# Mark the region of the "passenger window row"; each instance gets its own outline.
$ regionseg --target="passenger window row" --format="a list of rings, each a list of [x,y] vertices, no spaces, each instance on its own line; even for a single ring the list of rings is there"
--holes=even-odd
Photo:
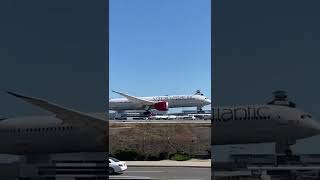
[[[73,126],[62,126],[60,127],[48,127],[44,128],[46,127],[39,128],[41,127],[37,128],[19,128],[15,129],[15,132],[43,132],[58,131],[69,131],[73,129]]]

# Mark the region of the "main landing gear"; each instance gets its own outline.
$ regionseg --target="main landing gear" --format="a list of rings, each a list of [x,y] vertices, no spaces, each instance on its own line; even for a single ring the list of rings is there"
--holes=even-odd
[[[150,114],[152,114],[150,110],[150,106],[147,106],[143,109],[145,109],[145,113],[144,111],[143,114],[144,116],[148,116],[148,117],[152,115]]]
[[[151,112],[150,111],[147,111],[143,112],[143,115],[148,116],[152,115],[151,114]]]

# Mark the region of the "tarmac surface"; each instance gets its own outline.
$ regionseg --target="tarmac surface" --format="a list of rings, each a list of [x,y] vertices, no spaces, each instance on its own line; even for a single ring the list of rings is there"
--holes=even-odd
[[[153,166],[155,167],[128,167],[127,172],[126,170],[123,174],[114,176],[110,176],[110,179],[131,179],[129,178],[136,179],[140,178],[143,179],[147,179],[168,180],[210,180],[211,178],[211,168],[205,167],[157,167]]]
[[[110,118],[109,123],[156,123],[154,124],[158,123],[163,124],[177,123],[194,124],[198,123],[202,123],[206,124],[207,123],[211,123],[211,120],[185,120],[183,119],[179,120],[180,119],[174,120],[111,120]]]
[[[128,167],[168,167],[191,167],[206,168],[210,168],[211,166],[211,159],[202,160],[198,159],[190,159],[192,160],[184,161],[174,161],[170,160],[154,161],[126,161]]]
[[[173,161],[169,160],[155,161],[126,161],[128,168],[123,174],[110,176],[110,179],[142,179],[173,180],[209,180],[211,176],[211,159],[203,160],[196,159],[192,159],[187,161]]]

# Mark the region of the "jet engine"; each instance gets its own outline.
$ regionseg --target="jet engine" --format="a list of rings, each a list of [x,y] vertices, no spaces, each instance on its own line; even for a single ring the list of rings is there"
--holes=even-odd
[[[169,108],[169,103],[165,101],[160,101],[162,102],[158,102],[154,104],[155,109],[161,111],[167,111]]]

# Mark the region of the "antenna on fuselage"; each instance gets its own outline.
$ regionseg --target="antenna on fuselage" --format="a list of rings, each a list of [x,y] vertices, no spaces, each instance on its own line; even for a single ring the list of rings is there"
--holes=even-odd
[[[273,92],[274,99],[270,102],[266,104],[275,105],[286,106],[294,108],[296,107],[296,104],[294,102],[290,101],[288,97],[287,92],[282,90],[278,90],[278,91]]]

